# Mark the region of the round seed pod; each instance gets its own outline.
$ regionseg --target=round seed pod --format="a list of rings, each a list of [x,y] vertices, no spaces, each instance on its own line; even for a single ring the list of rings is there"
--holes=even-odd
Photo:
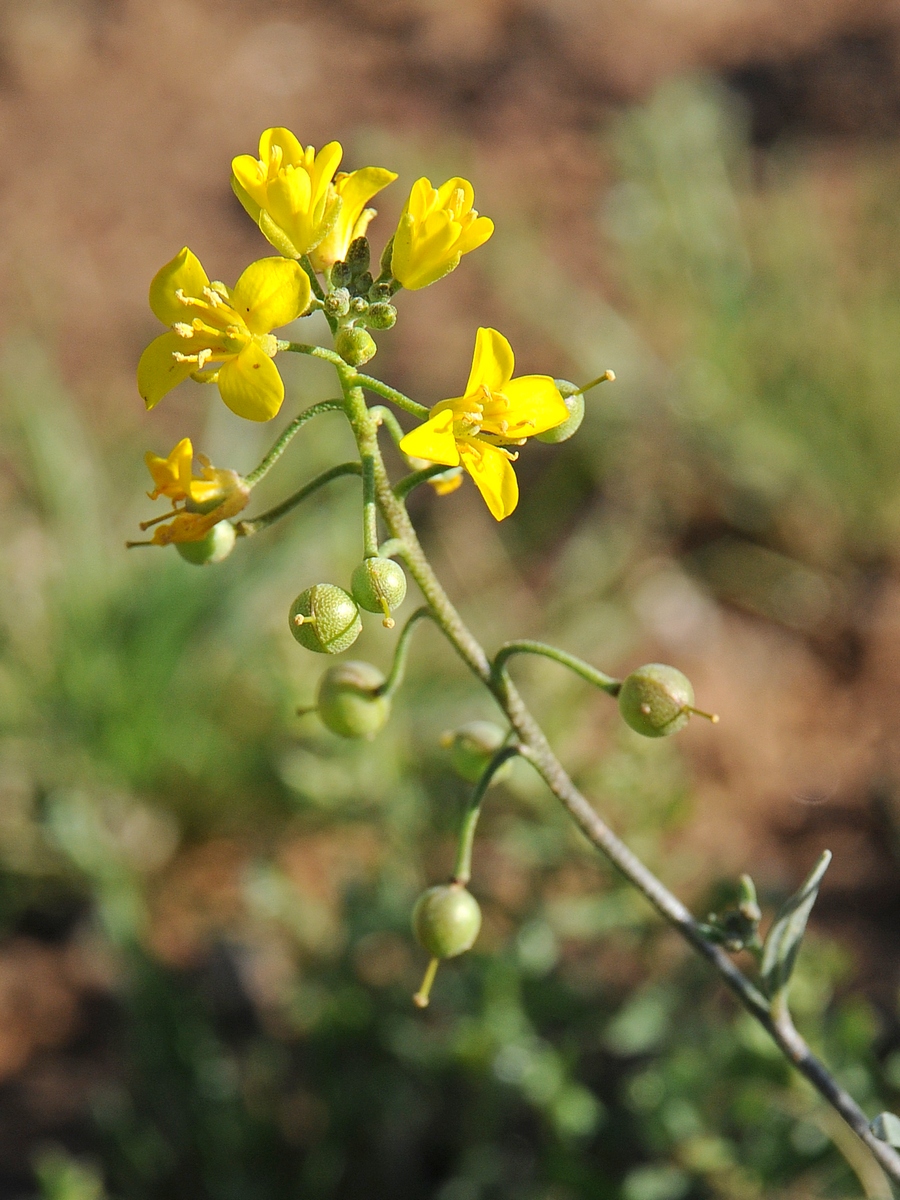
[[[579,391],[577,385],[566,380],[556,379],[554,382],[561,395],[569,413],[569,417],[559,425],[536,435],[537,440],[549,444],[558,444],[571,438],[579,429],[583,421],[585,410],[584,396]]]
[[[506,740],[507,732],[493,722],[475,719],[444,735],[441,741],[450,754],[451,765],[460,777],[471,783],[476,783]],[[512,768],[512,761],[503,764],[493,776],[492,783],[497,782],[509,774]]]
[[[618,696],[620,713],[627,724],[638,733],[650,737],[667,736],[681,729],[687,724],[694,701],[693,687],[685,675],[674,667],[652,662],[627,675],[621,686]]]
[[[322,653],[335,654],[343,652],[351,646],[361,631],[362,625],[357,605],[349,594],[341,588],[332,584],[317,584],[301,593],[292,604],[289,614],[289,624],[292,635],[302,645],[310,650]]]
[[[236,539],[235,527],[228,521],[224,520],[214,525],[203,539],[198,541],[174,543],[179,554],[185,561],[195,565],[202,565],[218,563],[225,559],[233,550]]]
[[[459,883],[446,885],[437,885],[426,890],[417,900],[412,917],[412,926],[415,937],[423,948],[435,958],[443,959],[457,956],[469,950],[476,940],[481,926],[481,912],[478,903],[468,890]]]
[[[351,579],[351,589],[353,597],[359,605],[368,612],[383,613],[387,627],[393,626],[390,615],[391,610],[398,607],[404,600],[407,589],[406,576],[401,566],[392,559],[375,556],[363,560],[354,570]]]
[[[348,326],[339,331],[335,340],[335,348],[337,352],[345,362],[354,367],[364,365],[374,356],[377,350],[376,344],[370,335],[365,329],[358,326]]]
[[[360,661],[347,661],[330,667],[320,679],[317,695],[317,710],[320,718],[327,728],[341,737],[372,739],[384,726],[390,717],[391,703],[388,697],[374,694],[385,681],[384,675],[373,665]]]

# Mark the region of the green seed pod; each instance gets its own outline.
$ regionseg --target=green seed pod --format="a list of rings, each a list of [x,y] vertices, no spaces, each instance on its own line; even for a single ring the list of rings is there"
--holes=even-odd
[[[412,926],[415,937],[423,948],[435,958],[441,959],[458,956],[470,949],[476,940],[481,926],[481,910],[475,898],[460,884],[433,886],[425,891],[416,902],[412,917]]]
[[[341,737],[372,739],[384,726],[390,717],[391,703],[389,697],[374,694],[385,682],[385,676],[373,665],[359,661],[347,661],[330,667],[320,679],[317,695],[317,710],[320,718],[327,728]]]
[[[476,783],[493,758],[506,741],[507,732],[492,722],[477,720],[464,724],[456,730],[444,734],[441,740],[443,746],[449,750],[451,764],[458,775],[468,782]],[[501,765],[492,778],[492,784],[506,777],[512,769],[512,760]]]
[[[390,615],[392,609],[399,607],[406,595],[407,583],[403,569],[393,560],[382,557],[371,557],[363,560],[353,571],[351,583],[352,594],[358,605],[369,612],[383,613],[385,627],[392,628],[394,623]]]
[[[202,565],[218,563],[225,559],[233,550],[236,539],[235,527],[228,521],[224,520],[214,525],[204,538],[198,541],[174,543],[179,554],[185,561],[195,565]]]
[[[355,326],[350,326],[339,330],[335,340],[335,348],[337,352],[345,362],[354,367],[364,365],[374,356],[377,350],[376,344],[370,335],[365,329]]]
[[[289,625],[294,638],[307,649],[318,652],[332,654],[341,653],[351,646],[361,631],[362,625],[357,606],[352,597],[340,587],[330,584],[317,584],[301,593],[292,604],[289,615]]]
[[[671,666],[653,663],[643,666],[625,677],[618,695],[619,708],[624,721],[638,733],[650,737],[668,736],[686,725],[693,710],[694,692],[691,683],[683,673]]]
[[[381,302],[370,305],[367,320],[370,327],[379,330],[386,330],[393,327],[397,319],[397,310],[392,304]]]
[[[562,397],[570,416],[559,425],[536,435],[537,440],[549,444],[558,444],[569,439],[577,432],[581,425],[584,417],[585,407],[584,397],[577,385],[566,380],[556,379],[554,382]]]
[[[323,303],[325,311],[331,315],[341,317],[348,313],[350,305],[350,294],[346,287],[341,286],[336,288],[325,296]]]

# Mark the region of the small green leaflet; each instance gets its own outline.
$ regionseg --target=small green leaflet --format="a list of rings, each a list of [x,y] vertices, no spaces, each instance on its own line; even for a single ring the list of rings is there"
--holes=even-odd
[[[761,982],[768,997],[773,1000],[787,989],[810,913],[817,897],[819,886],[832,858],[831,851],[825,850],[814,868],[799,890],[780,909],[766,937],[761,962]]]
[[[895,1147],[900,1147],[900,1117],[890,1112],[883,1112],[874,1118],[870,1123],[870,1129],[876,1138]]]

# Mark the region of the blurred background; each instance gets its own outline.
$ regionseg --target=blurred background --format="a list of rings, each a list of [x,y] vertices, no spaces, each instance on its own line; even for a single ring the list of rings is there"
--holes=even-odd
[[[150,514],[143,450],[164,454],[185,434],[218,464],[250,470],[288,415],[334,390],[321,363],[284,362],[290,399],[271,429],[237,422],[208,390],[185,384],[147,416],[132,374],[141,349],[159,330],[145,302],[150,276],[186,242],[226,282],[268,249],[229,191],[229,163],[270,125],[289,125],[305,144],[341,140],[347,169],[373,164],[400,171],[369,233],[380,252],[415,177],[469,176],[497,234],[438,286],[399,297],[400,323],[381,339],[373,370],[426,404],[460,391],[478,323],[500,327],[517,350],[518,368],[586,381],[611,366],[619,381],[591,392],[582,432],[561,447],[529,446],[520,463],[523,501],[498,527],[469,484],[445,499],[416,493],[413,514],[450,592],[489,649],[510,637],[543,637],[615,674],[657,659],[684,668],[719,727],[696,721],[672,743],[648,743],[621,726],[611,701],[549,663],[517,663],[515,673],[574,777],[622,835],[700,915],[731,901],[739,872],[753,874],[768,912],[794,889],[824,846],[835,852],[800,964],[795,1003],[803,1030],[870,1114],[900,1104],[900,743],[900,9],[891,0],[344,0],[4,0],[0,13],[0,315],[0,1196],[124,1200],[679,1200],[891,1196],[866,1151],[790,1072],[712,978],[582,840],[523,766],[489,796],[472,878],[486,918],[476,951],[442,970],[427,1014],[410,1006],[425,963],[407,928],[414,896],[448,874],[465,789],[438,745],[443,730],[496,713],[431,629],[421,629],[392,724],[372,745],[345,744],[294,710],[311,702],[324,663],[291,640],[284,617],[295,594],[318,580],[345,584],[360,553],[356,483],[342,480],[216,568],[195,569],[168,550],[123,550]],[[348,452],[339,417],[304,429],[259,499],[262,508]],[[351,654],[387,667],[394,641],[373,618]]]

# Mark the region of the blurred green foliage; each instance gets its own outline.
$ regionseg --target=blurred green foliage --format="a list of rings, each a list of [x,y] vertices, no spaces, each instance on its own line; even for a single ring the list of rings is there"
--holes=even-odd
[[[9,346],[3,366],[0,640],[0,924],[10,936],[33,926],[33,913],[63,911],[71,934],[90,930],[111,955],[116,1017],[102,1032],[116,1064],[94,1095],[75,1150],[90,1146],[91,1163],[52,1148],[34,1158],[37,1185],[46,1200],[148,1200],[389,1197],[393,1200],[686,1200],[859,1195],[853,1145],[755,1027],[569,828],[522,764],[491,795],[476,850],[473,889],[485,905],[485,931],[475,952],[443,968],[427,1015],[409,1004],[425,962],[409,938],[409,913],[418,890],[447,874],[466,787],[451,775],[438,735],[465,720],[496,715],[430,629],[417,632],[419,653],[389,729],[369,746],[344,745],[292,710],[310,701],[322,665],[288,638],[286,610],[296,592],[319,578],[345,583],[358,554],[355,479],[342,480],[218,567],[195,569],[170,552],[120,549],[148,508],[136,499],[137,446],[101,463],[90,434],[36,346]],[[800,631],[824,634],[849,612],[859,579],[890,557],[900,518],[898,171],[888,156],[861,158],[834,213],[825,176],[800,152],[751,154],[732,102],[709,84],[678,81],[615,125],[616,182],[605,203],[601,238],[616,250],[625,319],[545,264],[549,332],[587,378],[613,365],[621,384],[594,392],[580,436],[534,457],[520,515],[502,534],[523,567],[546,554],[544,633],[609,668],[637,644],[627,572],[652,553],[676,559],[712,592]],[[610,702],[541,664],[520,669],[552,736],[575,757],[578,778],[651,865],[670,873],[664,838],[691,816],[677,747],[647,743],[614,722]],[[849,967],[835,946],[813,939],[803,952],[794,993],[800,1019],[861,1102],[876,1111],[896,1099],[900,1067],[874,1063],[879,1020],[866,1002],[833,998]],[[292,446],[289,467],[299,483],[341,454],[337,417]],[[387,666],[390,640],[373,620],[354,654]],[[501,245],[491,262],[513,301],[516,271]],[[500,625],[484,597],[471,607],[493,636],[516,636]]]

